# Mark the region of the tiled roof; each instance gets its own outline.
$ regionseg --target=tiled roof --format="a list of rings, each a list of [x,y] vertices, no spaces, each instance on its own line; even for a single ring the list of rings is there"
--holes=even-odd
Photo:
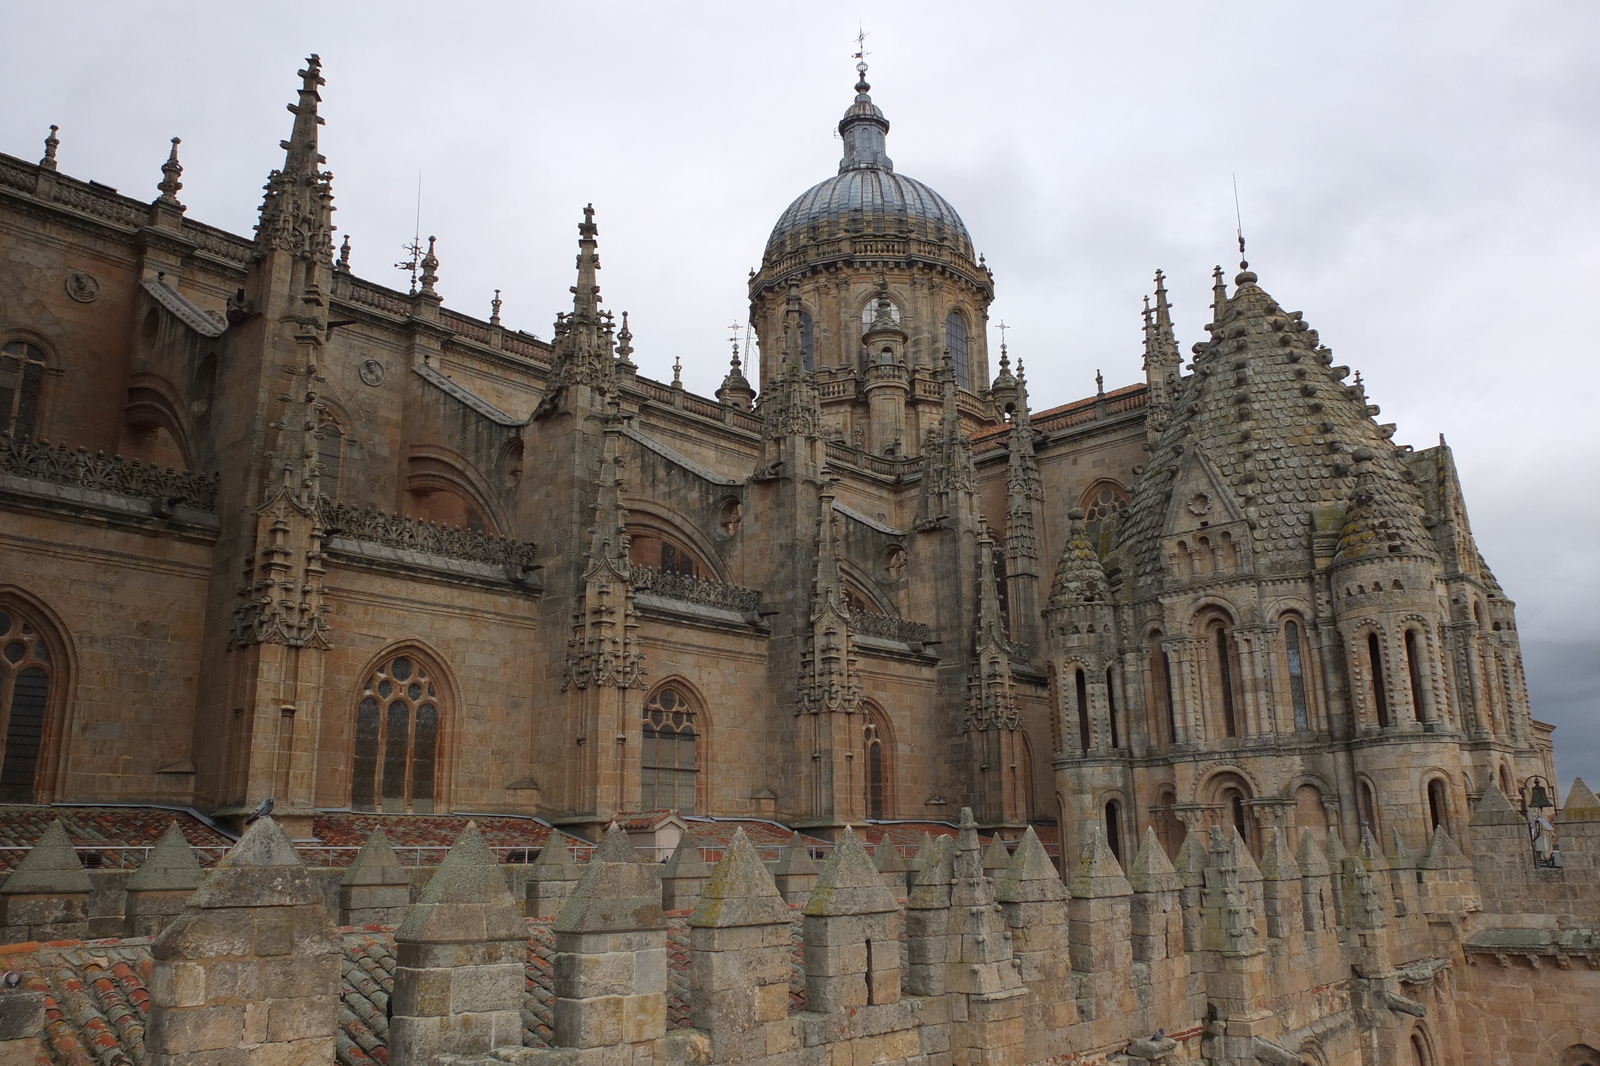
[[[764,859],[775,859],[779,848],[787,844],[793,835],[793,831],[775,822],[760,819],[706,818],[686,818],[689,830],[709,862],[720,860],[722,850],[730,846],[735,830],[743,829],[748,839]],[[817,848],[826,848],[832,846],[825,839],[802,834],[803,841]]]
[[[0,966],[23,974],[22,987],[46,993],[46,1027],[42,1034],[45,1053],[38,1066],[135,1066],[145,1060],[144,1037],[149,1008],[148,986],[152,968],[149,938],[137,938],[21,944],[0,949]],[[367,926],[340,929],[344,948],[336,1058],[340,1066],[388,1066],[388,1008],[396,962],[392,927]],[[524,919],[528,934],[525,997],[521,1008],[524,1046],[548,1048],[552,1030],[554,919]],[[668,1028],[689,1027],[689,931],[685,914],[669,915],[667,1015]],[[789,983],[791,1010],[804,1009],[804,982],[799,915],[796,909]]]
[[[1163,576],[1162,534],[1179,474],[1201,458],[1212,465],[1230,505],[1248,520],[1258,574],[1299,573],[1309,568],[1313,509],[1323,507],[1346,508],[1355,486],[1355,463],[1371,461],[1373,483],[1383,486],[1390,521],[1420,516],[1420,504],[1386,428],[1375,422],[1362,385],[1343,383],[1349,368],[1331,366],[1332,356],[1296,313],[1287,312],[1245,271],[1212,327],[1212,338],[1194,359],[1194,372],[1182,379],[1171,421],[1154,448],[1119,529],[1118,546],[1130,551],[1136,585],[1145,586]]]
[[[531,862],[555,830],[542,822],[527,818],[493,815],[414,815],[325,811],[315,815],[312,832],[319,842],[317,848],[300,847],[301,854],[309,866],[345,866],[353,862],[357,851],[375,829],[382,828],[404,865],[437,865],[470,821],[475,822],[486,842],[504,862]],[[588,842],[563,833],[561,837],[571,845],[588,846]]]
[[[177,821],[189,843],[201,849],[199,856],[203,865],[211,865],[234,841],[186,810],[147,806],[57,806],[0,804],[0,870],[13,870],[54,819],[60,818],[82,861],[92,868],[136,868],[142,863],[146,848],[153,848],[172,821]]]

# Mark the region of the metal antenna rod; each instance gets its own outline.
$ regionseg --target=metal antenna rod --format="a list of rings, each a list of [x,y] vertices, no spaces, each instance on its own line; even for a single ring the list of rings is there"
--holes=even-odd
[[[1240,205],[1236,173],[1232,176],[1236,213],[1236,233],[1241,259],[1241,270],[1248,269],[1248,264],[1245,258],[1245,239],[1242,234],[1242,213],[1240,209]]]

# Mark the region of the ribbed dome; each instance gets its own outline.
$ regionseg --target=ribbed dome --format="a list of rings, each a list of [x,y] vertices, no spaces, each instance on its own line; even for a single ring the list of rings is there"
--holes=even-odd
[[[856,85],[857,94],[838,126],[845,147],[838,174],[806,191],[783,212],[769,238],[765,257],[770,260],[808,241],[824,241],[844,235],[913,237],[955,245],[956,252],[972,258],[971,238],[957,212],[942,196],[921,182],[896,173],[884,147],[890,123],[870,98],[864,61],[856,67],[862,78]]]
[[[766,248],[770,255],[787,247],[792,236],[807,237],[815,224],[817,237],[832,236],[837,229],[855,232],[901,235],[907,231],[934,240],[954,239],[959,249],[971,256],[971,238],[958,213],[944,198],[927,185],[886,168],[873,166],[846,170],[812,187],[790,204],[777,221]]]

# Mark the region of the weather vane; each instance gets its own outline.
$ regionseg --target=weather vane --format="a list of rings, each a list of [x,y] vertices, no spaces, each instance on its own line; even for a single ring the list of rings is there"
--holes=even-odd
[[[858,60],[864,61],[866,55],[871,54],[864,49],[864,43],[867,36],[869,36],[868,32],[863,29],[862,24],[858,23],[858,34],[856,39],[858,48],[857,52],[852,57]]]
[[[419,170],[416,203],[416,217],[413,241],[402,245],[402,251],[409,253],[409,258],[395,264],[395,268],[410,272],[410,295],[416,295],[420,264],[425,251],[420,242],[420,205],[422,185],[422,175]]]

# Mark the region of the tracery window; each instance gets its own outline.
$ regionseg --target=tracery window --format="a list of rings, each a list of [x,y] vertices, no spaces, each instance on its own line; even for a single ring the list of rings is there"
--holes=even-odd
[[[1305,680],[1305,660],[1302,628],[1298,622],[1292,619],[1285,622],[1284,635],[1288,674],[1295,728],[1302,731],[1309,728],[1309,713]]]
[[[8,608],[0,607],[0,710],[4,711],[5,748],[0,767],[0,802],[33,803],[35,780],[51,686],[55,669],[49,649],[41,635],[32,624]]]
[[[967,324],[965,319],[959,312],[953,311],[948,314],[945,325],[945,345],[948,351],[954,371],[957,385],[963,388],[970,388],[971,381]]]
[[[398,812],[430,813],[434,810],[440,717],[439,692],[428,668],[411,654],[400,654],[388,660],[368,677],[357,708],[351,803],[352,809]]]
[[[667,684],[656,691],[646,703],[642,732],[641,773],[641,810],[676,810],[682,813],[694,813],[696,806],[698,736],[695,727],[695,712],[682,690]]]
[[[1085,530],[1091,543],[1101,555],[1106,555],[1110,549],[1110,538],[1113,526],[1112,518],[1127,507],[1132,500],[1128,492],[1113,482],[1103,482],[1091,487],[1084,497],[1081,504],[1085,514]]]
[[[19,437],[36,437],[40,400],[46,366],[45,354],[39,347],[23,341],[12,341],[0,347],[0,431]]]

